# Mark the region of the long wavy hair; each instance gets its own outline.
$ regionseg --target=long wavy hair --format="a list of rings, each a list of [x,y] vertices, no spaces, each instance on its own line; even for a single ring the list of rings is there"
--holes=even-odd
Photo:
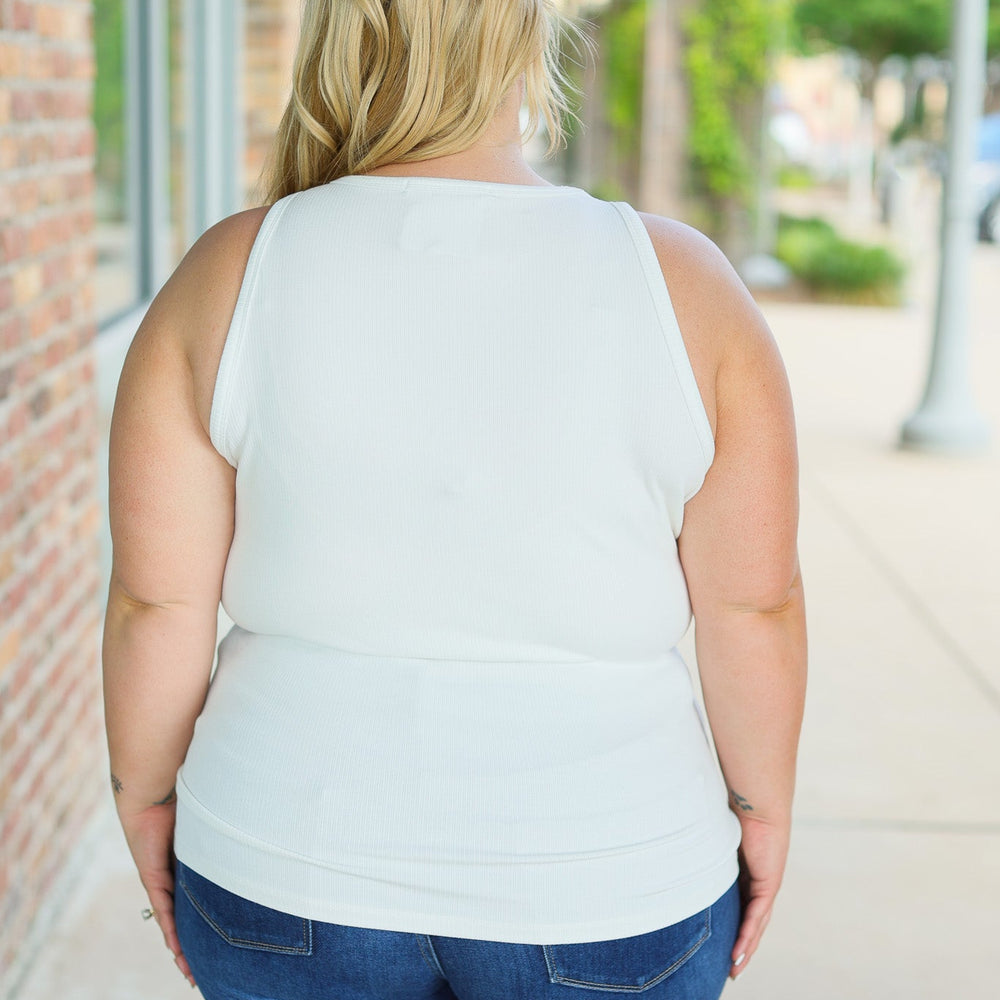
[[[549,139],[548,158],[565,142],[565,116],[575,116],[567,95],[574,88],[560,64],[564,36],[580,40],[593,53],[593,41],[581,28],[582,21],[561,11],[553,0],[305,0],[299,43],[294,64],[292,94],[282,118],[260,186],[264,204],[355,172],[363,173],[389,163],[413,162],[458,152],[473,145],[490,124],[507,94],[524,74],[529,119],[521,141],[531,140],[544,118]]]

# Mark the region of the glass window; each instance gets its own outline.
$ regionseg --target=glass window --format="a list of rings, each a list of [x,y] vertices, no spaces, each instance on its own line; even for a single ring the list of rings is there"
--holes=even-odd
[[[131,211],[129,193],[132,180],[128,175],[130,166],[128,116],[126,104],[126,0],[95,0],[93,21],[96,61],[96,75],[93,104],[93,119],[96,132],[96,189],[95,198],[97,265],[95,281],[97,320],[102,325],[133,306],[139,297],[137,255],[137,227]]]
[[[152,298],[203,229],[239,208],[239,192],[235,190],[240,151],[235,71],[239,42],[238,0],[94,0],[94,28],[97,68],[93,115],[97,138],[96,172],[97,312],[101,328]]]
[[[170,247],[167,264],[174,269],[193,241],[189,228],[188,214],[189,194],[187,187],[187,140],[189,128],[187,117],[190,75],[186,70],[185,59],[188,48],[185,33],[188,29],[185,12],[190,6],[187,0],[169,0],[168,11],[169,52],[168,59],[169,91],[169,156],[170,160],[168,184],[170,207]]]

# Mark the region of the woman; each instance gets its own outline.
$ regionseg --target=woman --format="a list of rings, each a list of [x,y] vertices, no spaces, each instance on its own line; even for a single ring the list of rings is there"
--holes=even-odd
[[[112,778],[120,819],[156,919],[181,971],[209,997],[528,1000],[603,992],[711,999],[749,964],[768,921],[785,866],[805,670],[804,611],[797,555],[797,464],[792,410],[783,366],[765,323],[728,263],[708,240],[681,224],[546,182],[523,161],[519,110],[526,95],[533,129],[544,115],[555,143],[566,106],[555,55],[562,25],[549,0],[309,0],[266,207],[229,217],[200,238],[151,306],[124,363],[111,431],[110,496],[114,559],[104,638],[105,698]],[[694,611],[701,682],[721,767],[719,771],[677,647]],[[210,684],[219,598],[234,621]]]

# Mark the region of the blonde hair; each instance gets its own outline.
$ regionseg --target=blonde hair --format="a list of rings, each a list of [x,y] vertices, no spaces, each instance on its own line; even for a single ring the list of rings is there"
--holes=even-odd
[[[566,94],[572,87],[559,62],[563,35],[578,36],[591,51],[592,41],[580,31],[577,21],[559,10],[554,0],[305,0],[299,44],[294,64],[292,96],[283,115],[261,186],[265,203],[355,173],[363,173],[389,163],[413,162],[458,152],[474,144],[490,124],[505,97],[524,74],[529,120],[521,141],[531,140],[544,118],[550,139],[547,158],[565,142],[564,115],[574,115]]]

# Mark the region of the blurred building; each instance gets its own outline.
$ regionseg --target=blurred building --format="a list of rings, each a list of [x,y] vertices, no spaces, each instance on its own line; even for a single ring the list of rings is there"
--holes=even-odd
[[[301,0],[0,0],[0,1000],[12,998],[89,858],[111,795],[101,704],[99,647],[112,558],[107,517],[107,441],[111,412],[124,356],[150,300],[197,237],[218,219],[263,201],[255,188],[276,126],[288,98]],[[582,118],[589,123],[575,176],[564,176],[565,164],[540,161],[547,137],[538,134],[525,154],[550,181],[601,185],[609,155],[599,68],[581,51],[584,72]],[[648,29],[663,43],[653,49],[659,79],[670,72],[673,22],[655,16]],[[573,15],[598,17],[611,0],[559,0]],[[669,152],[656,146],[630,187],[655,166],[661,175]],[[674,121],[667,102],[657,121]],[[669,9],[659,0],[651,9],[661,15]]]
[[[98,807],[111,795],[101,712],[100,640],[111,560],[106,526],[107,428],[122,359],[150,299],[197,236],[213,222],[253,202],[253,188],[287,95],[298,25],[299,0],[1,0],[0,5],[0,997],[11,998],[92,850]]]

